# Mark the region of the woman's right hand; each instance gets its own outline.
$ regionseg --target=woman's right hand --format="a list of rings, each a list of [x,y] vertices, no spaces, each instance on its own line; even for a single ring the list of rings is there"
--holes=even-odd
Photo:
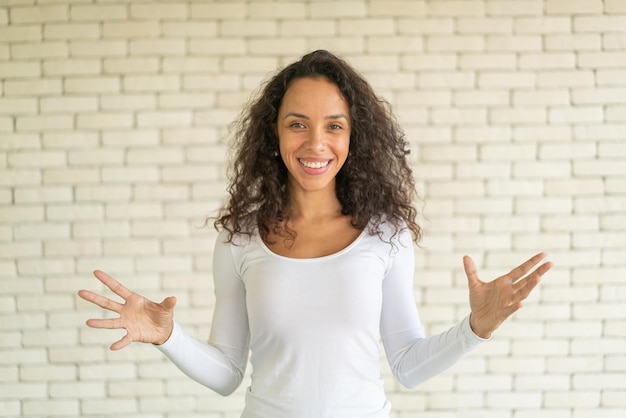
[[[89,301],[102,308],[118,313],[119,318],[103,319],[89,319],[86,323],[89,327],[108,329],[126,329],[126,335],[111,345],[111,350],[118,350],[124,348],[132,342],[142,342],[160,345],[164,343],[170,336],[173,329],[173,312],[176,302],[176,298],[172,296],[165,299],[160,303],[155,303],[140,295],[127,289],[120,283],[102,271],[95,271],[93,275],[112,291],[123,299],[125,303],[118,303],[98,294],[85,290],[79,290],[78,295],[83,299]]]

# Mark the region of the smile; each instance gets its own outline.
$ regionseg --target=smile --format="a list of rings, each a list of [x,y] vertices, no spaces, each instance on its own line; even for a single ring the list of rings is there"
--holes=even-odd
[[[325,167],[329,164],[330,160],[324,161],[319,161],[313,162],[305,161],[299,158],[299,162],[304,166],[311,169],[320,169]]]

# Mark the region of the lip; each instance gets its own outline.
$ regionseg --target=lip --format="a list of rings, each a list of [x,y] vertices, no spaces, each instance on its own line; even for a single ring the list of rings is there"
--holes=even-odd
[[[319,175],[324,173],[329,170],[334,161],[333,159],[317,158],[298,158],[297,160],[300,167],[304,172],[310,175]],[[312,162],[328,162],[328,164],[321,168],[314,168],[306,167],[301,161]]]

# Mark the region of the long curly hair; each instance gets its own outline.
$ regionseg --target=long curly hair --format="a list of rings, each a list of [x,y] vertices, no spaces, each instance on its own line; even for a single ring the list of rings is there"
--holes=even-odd
[[[216,229],[224,228],[229,232],[228,239],[231,243],[235,234],[251,234],[255,226],[265,241],[271,232],[291,240],[295,239],[295,232],[287,228],[288,212],[286,190],[288,172],[278,152],[279,142],[276,132],[277,117],[283,96],[294,80],[307,77],[316,78],[324,77],[336,84],[347,103],[350,111],[351,129],[348,158],[336,177],[336,195],[342,206],[342,214],[350,216],[353,227],[360,229],[368,228],[368,233],[381,236],[381,223],[390,222],[395,228],[394,235],[404,228],[409,228],[416,243],[421,238],[421,230],[416,221],[417,212],[413,205],[417,196],[414,179],[406,157],[409,152],[408,145],[388,102],[378,97],[365,79],[342,59],[325,50],[318,50],[305,55],[298,61],[287,66],[266,82],[261,91],[244,109],[238,120],[231,126],[234,136],[232,161],[228,173],[230,198],[219,211],[214,224]]]

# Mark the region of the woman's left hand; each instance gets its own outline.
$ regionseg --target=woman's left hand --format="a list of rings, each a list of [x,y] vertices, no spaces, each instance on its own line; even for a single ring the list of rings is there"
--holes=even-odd
[[[468,279],[471,314],[470,319],[470,325],[475,334],[483,338],[489,338],[494,331],[511,315],[522,307],[522,301],[528,297],[531,292],[541,280],[542,275],[546,273],[553,265],[549,262],[539,265],[532,273],[527,274],[547,256],[543,253],[539,253],[508,273],[490,282],[482,282],[478,276],[474,262],[468,255],[463,258],[464,269]]]

